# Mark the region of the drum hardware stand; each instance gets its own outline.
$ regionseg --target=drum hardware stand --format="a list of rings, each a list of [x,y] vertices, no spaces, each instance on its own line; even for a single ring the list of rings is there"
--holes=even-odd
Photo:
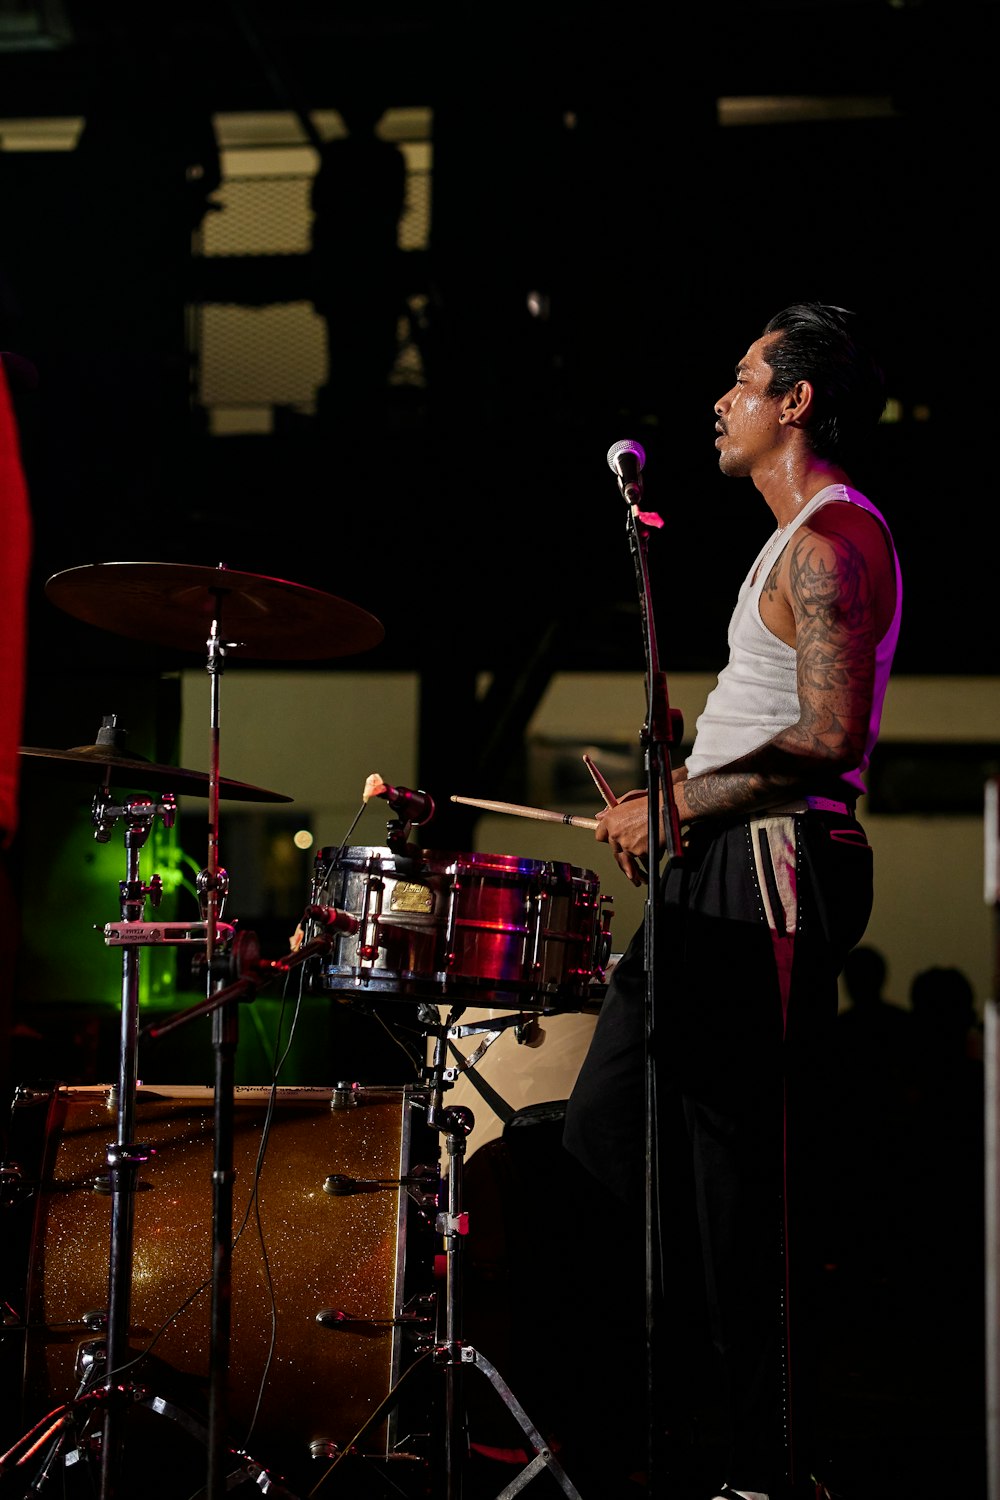
[[[663,527],[663,519],[654,511],[644,509],[642,472],[646,456],[640,443],[625,439],[610,448],[606,457],[628,509],[626,527],[638,594],[645,656],[646,716],[640,735],[644,755],[647,816],[646,898],[644,906],[644,953],[646,980],[644,1003],[645,1049],[645,1214],[647,1361],[649,1423],[647,1441],[651,1489],[656,1487],[662,1441],[656,1423],[660,1359],[657,1308],[662,1279],[656,1228],[659,1218],[659,1175],[657,1129],[657,1095],[653,1048],[656,1019],[655,975],[661,964],[661,861],[665,855],[667,866],[681,862],[683,845],[673,788],[670,747],[680,743],[684,728],[680,712],[670,706],[666,673],[662,669],[652,605],[648,560],[650,533]]]
[[[275,974],[288,972],[318,953],[329,951],[333,935],[320,935],[283,960],[261,961],[256,934],[245,930],[237,934],[228,953],[218,946],[209,966],[209,983],[215,987],[206,999],[161,1023],[146,1028],[143,1035],[154,1039],[198,1017],[211,1013],[215,1067],[214,1090],[212,1205],[213,1294],[211,1314],[208,1441],[209,1459],[205,1500],[218,1500],[230,1486],[225,1460],[233,1454],[228,1444],[228,1413],[227,1390],[231,1336],[231,1282],[233,1223],[235,1055],[238,1043],[238,1002],[252,999]]]
[[[507,1124],[515,1112],[513,1108],[477,1071],[477,1065],[488,1050],[508,1028],[514,1027],[517,1041],[521,1043],[526,1041],[531,1027],[538,1025],[534,1016],[527,1018],[520,1012],[513,1012],[504,1018],[470,1025],[452,1025],[447,1030],[448,1047],[458,1064],[458,1071],[469,1080],[503,1124]],[[486,1033],[479,1045],[466,1057],[455,1044],[460,1038]]]
[[[137,1074],[139,950],[149,939],[143,935],[149,928],[142,921],[147,896],[155,907],[159,904],[163,884],[157,874],[145,885],[140,878],[140,853],[158,816],[169,829],[175,820],[175,799],[168,793],[158,802],[143,796],[112,802],[109,784],[105,783],[95,796],[91,811],[97,842],[108,843],[115,822],[123,821],[127,876],[120,884],[121,922],[108,927],[114,934],[114,945],[122,947],[122,975],[119,1068],[115,1096],[117,1123],[115,1143],[108,1149],[109,1188],[112,1199],[105,1351],[103,1362],[92,1348],[78,1396],[85,1396],[88,1385],[100,1380],[92,1393],[106,1404],[102,1424],[100,1490],[101,1500],[110,1500],[116,1493],[121,1462],[122,1434],[121,1417],[130,1389],[114,1385],[115,1373],[127,1360],[132,1288],[134,1205],[139,1167],[150,1157],[150,1150],[134,1141]],[[113,742],[114,716],[108,716],[101,731]],[[45,1462],[45,1474],[58,1454],[51,1451]]]
[[[215,1061],[214,1095],[213,1246],[211,1312],[207,1490],[208,1500],[221,1500],[226,1488],[223,1460],[227,1447],[227,1392],[231,1330],[231,1276],[235,1052],[238,1039],[237,1007],[220,998],[227,992],[219,982],[213,1002],[212,1039]],[[215,979],[218,966],[214,963],[218,921],[228,882],[218,863],[219,817],[220,684],[226,651],[221,629],[224,588],[213,589],[214,607],[207,647],[206,667],[210,682],[210,745],[207,868],[198,875],[198,888],[207,924],[205,957],[210,987]]]
[[[495,1367],[479,1351],[462,1340],[462,1284],[461,1245],[469,1230],[468,1215],[463,1206],[464,1159],[467,1139],[475,1124],[473,1113],[464,1106],[443,1106],[443,1089],[452,1086],[445,1063],[447,1041],[464,1009],[464,1005],[453,1008],[443,1023],[428,1025],[428,1007],[421,1007],[421,1016],[429,1033],[435,1036],[427,1114],[428,1123],[442,1134],[448,1159],[446,1208],[438,1214],[435,1228],[444,1238],[446,1259],[444,1337],[434,1350],[434,1362],[445,1374],[445,1413],[444,1436],[445,1489],[441,1500],[462,1500],[463,1472],[468,1450],[468,1435],[462,1389],[466,1369],[477,1370],[487,1377],[531,1444],[536,1455],[495,1500],[504,1500],[521,1492],[546,1467],[569,1500],[582,1499],[546,1442]]]
[[[225,987],[230,958],[220,947],[220,916],[228,889],[228,876],[218,863],[219,807],[220,685],[226,649],[222,633],[222,605],[227,589],[213,588],[212,622],[206,645],[210,691],[210,766],[208,784],[208,858],[196,881],[204,924],[205,963],[211,995],[206,1002],[152,1031],[154,1035],[210,1009],[215,1060],[214,1114],[213,1233],[207,1487],[208,1500],[221,1500],[228,1485],[223,1463],[227,1451],[227,1391],[231,1325],[231,1291],[234,1065],[238,1034],[236,1000],[257,991],[259,964],[255,937],[244,933],[232,947],[240,978]],[[150,1153],[131,1143],[136,1107],[138,1031],[138,948],[142,941],[122,940],[120,927],[114,940],[123,947],[123,1005],[117,1106],[119,1119],[117,1143],[108,1153],[112,1198],[111,1258],[105,1387],[109,1397],[103,1432],[100,1500],[114,1500],[122,1449],[119,1393],[109,1384],[128,1345],[135,1189],[139,1165]],[[139,878],[138,853],[158,812],[173,823],[176,808],[172,796],[159,805],[145,798],[114,807],[106,785],[95,800],[94,815],[98,840],[108,841],[111,823],[120,815],[126,817],[127,881],[122,883],[122,926],[141,922],[146,894],[158,904],[161,888],[158,876],[145,888]],[[106,719],[99,736],[114,740],[114,719]]]
[[[283,581],[232,573],[221,563],[217,569],[184,569],[175,565],[115,564],[70,571],[47,580],[46,593],[56,604],[89,623],[134,636],[132,617],[135,602],[155,592],[155,634],[159,642],[189,650],[204,641],[202,621],[211,614],[207,667],[211,684],[211,768],[209,778],[208,866],[198,882],[205,920],[204,940],[210,986],[218,979],[215,955],[221,932],[218,921],[226,876],[218,867],[219,739],[219,683],[227,648],[237,645],[263,647],[263,656],[274,656],[284,647],[295,655],[322,656],[371,647],[385,635],[381,624],[366,612]],[[137,1022],[137,957],[129,922],[142,914],[142,897],[159,889],[140,887],[137,856],[130,846],[130,878],[123,899],[123,921],[117,937],[124,950],[122,1040],[117,1103],[120,1121],[116,1146],[108,1153],[114,1197],[107,1380],[114,1372],[116,1355],[128,1333],[132,1223],[131,1189],[135,1186],[139,1152],[129,1141],[135,1111]],[[213,1256],[212,1299],[213,1346],[209,1466],[209,1492],[214,1500],[228,1487],[219,1462],[224,1435],[219,1417],[225,1381],[217,1378],[228,1354],[229,1297],[225,1257]],[[231,1066],[232,1028],[212,1019],[216,1054],[217,1157],[224,1157],[232,1124],[233,1091],[224,1087]],[[101,1500],[109,1500],[120,1437],[117,1421],[108,1420],[103,1458]],[[228,599],[238,641],[225,642],[222,630],[223,602]],[[232,1169],[215,1173],[216,1210],[223,1212],[221,1198]],[[98,745],[114,743],[113,719],[98,737]],[[211,1003],[220,1009],[232,996],[223,988]],[[127,579],[125,599],[106,581]],[[345,639],[335,646],[328,638],[336,629],[345,631]],[[299,596],[288,610],[289,593]],[[112,778],[109,763],[104,782]]]

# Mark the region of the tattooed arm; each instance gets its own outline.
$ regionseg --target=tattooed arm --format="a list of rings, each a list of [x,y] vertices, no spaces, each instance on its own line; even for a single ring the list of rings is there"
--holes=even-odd
[[[739,812],[778,801],[837,776],[859,764],[862,758],[871,709],[877,628],[882,611],[876,608],[877,590],[886,580],[878,525],[862,512],[843,515],[845,507],[829,506],[796,533],[768,577],[761,599],[761,616],[766,626],[795,649],[799,719],[751,753],[721,769],[686,781],[677,800],[682,820],[720,813]]]
[[[752,752],[720,769],[691,778],[683,768],[673,774],[673,790],[680,821],[766,809],[829,781],[861,762],[869,721],[874,679],[875,645],[892,615],[894,577],[880,527],[867,513],[855,507],[832,505],[820,509],[809,526],[798,530],[771,570],[761,596],[761,616],[768,629],[795,649],[799,718]],[[597,837],[610,843],[623,870],[637,884],[634,858],[646,853],[645,801],[633,800],[601,814]]]

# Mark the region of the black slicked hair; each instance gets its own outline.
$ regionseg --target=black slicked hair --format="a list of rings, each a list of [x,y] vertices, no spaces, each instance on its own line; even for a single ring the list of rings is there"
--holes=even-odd
[[[814,392],[814,410],[806,431],[816,456],[840,463],[848,462],[867,448],[886,405],[885,373],[858,314],[835,305],[816,302],[803,302],[790,305],[769,319],[761,336],[780,335],[769,346],[764,357],[772,372],[767,395],[784,395],[800,380],[809,380]]]

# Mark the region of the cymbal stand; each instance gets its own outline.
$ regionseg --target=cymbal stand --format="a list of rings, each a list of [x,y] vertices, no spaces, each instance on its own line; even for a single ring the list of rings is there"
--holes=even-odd
[[[462,1340],[462,1243],[469,1229],[467,1212],[463,1209],[463,1178],[466,1143],[475,1123],[472,1111],[463,1106],[443,1106],[443,1091],[452,1084],[446,1061],[447,1040],[464,1010],[464,1005],[453,1008],[444,1022],[436,1025],[429,1020],[429,1007],[420,1008],[424,1026],[435,1038],[430,1074],[430,1088],[427,1119],[443,1136],[447,1159],[447,1206],[437,1217],[436,1229],[444,1238],[446,1264],[443,1339],[434,1349],[434,1362],[443,1370],[445,1379],[444,1458],[445,1482],[442,1500],[461,1500],[468,1447],[467,1425],[462,1389],[466,1369],[477,1370],[487,1377],[531,1444],[536,1455],[496,1499],[505,1500],[523,1490],[546,1467],[569,1500],[582,1499],[549,1447],[495,1367],[479,1351]]]
[[[228,1408],[227,1393],[231,1332],[232,1203],[234,1174],[233,1157],[235,1058],[238,1041],[238,1002],[219,1004],[212,1014],[212,1041],[215,1059],[214,1084],[214,1152],[212,1229],[213,1243],[211,1311],[207,1491],[208,1500],[221,1500],[226,1488],[225,1457],[227,1450]],[[218,865],[219,811],[220,685],[226,649],[221,630],[224,589],[214,589],[215,608],[207,646],[207,669],[210,681],[210,759],[208,793],[208,866],[197,879],[207,925],[206,959],[209,989],[213,988],[216,929],[220,908],[228,889],[228,876]]]
[[[221,630],[222,602],[226,589],[211,589],[215,602],[207,649],[207,668],[211,683],[208,842],[207,867],[196,877],[204,932],[208,999],[146,1034],[155,1037],[203,1013],[211,1012],[214,1056],[214,1086],[211,1316],[208,1403],[208,1452],[206,1494],[209,1500],[222,1500],[228,1486],[228,1410],[227,1391],[231,1337],[232,1227],[235,1058],[238,1042],[238,1001],[255,996],[260,983],[256,938],[251,933],[240,933],[229,954],[219,949],[221,909],[228,893],[228,874],[218,863],[219,811],[220,682],[226,649]],[[233,962],[239,973],[234,983],[227,984]]]

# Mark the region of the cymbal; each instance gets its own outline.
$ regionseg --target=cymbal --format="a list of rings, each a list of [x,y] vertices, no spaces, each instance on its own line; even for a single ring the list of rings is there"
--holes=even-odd
[[[172,791],[208,797],[210,777],[205,773],[152,763],[141,757],[123,755],[108,744],[96,744],[65,750],[21,746],[19,755],[54,764],[56,768],[74,779],[86,778],[95,782],[160,792]],[[291,797],[235,780],[219,778],[218,798],[258,802],[292,802]]]
[[[366,610],[327,593],[282,579],[232,571],[226,568],[163,563],[112,562],[76,567],[51,575],[44,590],[51,603],[89,624],[152,644],[205,653],[213,622],[218,620],[221,641],[252,659],[328,659],[371,649],[384,638],[384,625]]]

